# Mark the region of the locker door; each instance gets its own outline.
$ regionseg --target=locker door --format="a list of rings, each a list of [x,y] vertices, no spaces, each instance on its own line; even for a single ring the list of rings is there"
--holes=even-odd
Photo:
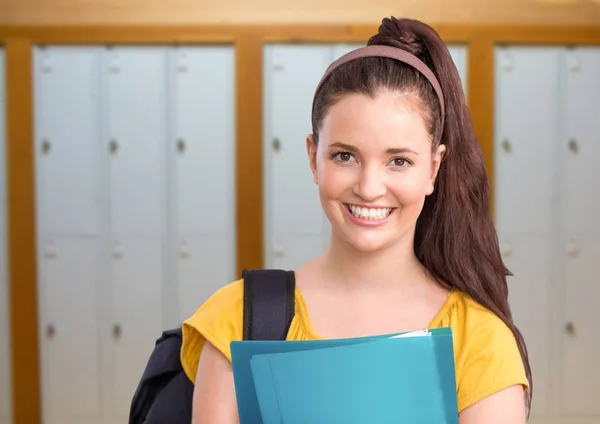
[[[101,410],[99,389],[101,381],[98,324],[99,305],[97,299],[99,233],[98,186],[98,165],[97,158],[99,114],[98,102],[99,80],[98,66],[100,58],[95,48],[62,47],[34,50],[35,147],[38,265],[38,295],[43,413],[44,423],[93,422],[100,418]]]
[[[165,230],[164,221],[165,217],[164,194],[165,190],[166,118],[167,97],[166,92],[166,50],[159,48],[124,48],[113,48],[105,52],[105,66],[107,91],[105,108],[108,119],[108,139],[103,141],[103,145],[110,156],[109,165],[110,217],[112,234],[127,235],[163,235]]]
[[[294,269],[324,250],[323,235],[327,228],[327,222],[320,203],[317,186],[313,182],[305,146],[305,138],[311,131],[311,108],[314,91],[322,75],[332,60],[332,50],[330,46],[314,45],[270,45],[265,48],[265,95],[265,138],[264,142],[265,162],[265,199],[266,267]]]
[[[598,401],[600,390],[600,372],[595,365],[600,355],[600,343],[596,335],[597,314],[600,295],[597,274],[597,264],[600,257],[600,224],[598,220],[600,213],[600,179],[596,170],[597,159],[600,154],[599,138],[600,130],[600,107],[597,100],[600,95],[600,48],[583,47],[565,51],[562,63],[565,99],[561,104],[565,126],[559,145],[559,156],[564,170],[561,188],[562,226],[565,234],[561,250],[566,266],[564,285],[564,317],[562,339],[564,346],[564,366],[562,370],[563,384],[563,413],[570,415],[586,415],[600,420],[600,405]]]
[[[235,52],[233,47],[227,46],[211,47],[189,47],[173,49],[170,62],[172,89],[170,113],[174,128],[169,141],[170,156],[173,160],[172,211],[174,234],[178,312],[177,323],[188,317],[218,288],[234,279],[236,255],[235,242],[236,233],[235,214]]]
[[[10,351],[10,333],[8,293],[8,273],[7,230],[6,172],[5,109],[4,50],[0,47],[0,424],[9,424],[11,420],[11,379],[10,364],[11,360]]]
[[[534,401],[532,407],[532,416],[536,417],[547,413],[548,398],[549,394],[547,388],[551,377],[548,373],[552,365],[550,354],[550,328],[548,324],[548,318],[552,313],[549,303],[552,294],[553,278],[554,273],[551,267],[553,255],[552,239],[547,236],[499,233],[501,241],[501,249],[504,262],[513,274],[508,280],[509,292],[509,302],[511,306],[514,319],[526,342],[534,381]]]
[[[551,368],[551,348],[549,330],[549,322],[553,308],[550,303],[552,297],[550,288],[556,285],[555,279],[560,269],[555,269],[554,235],[556,218],[556,148],[558,85],[558,64],[559,50],[551,48],[508,47],[496,50],[496,87],[495,188],[496,222],[503,256],[514,276],[509,278],[510,300],[515,320],[527,343],[536,386],[532,415],[547,413]]]
[[[554,48],[509,47],[496,49],[496,92],[495,176],[495,204],[498,230],[507,233],[548,234],[555,229],[553,222],[556,205],[556,152],[558,124],[558,66],[559,50]],[[535,107],[530,103],[535,101]]]
[[[559,143],[561,161],[564,165],[564,176],[561,193],[563,209],[563,228],[569,233],[589,233],[600,234],[600,195],[600,179],[596,170],[597,160],[600,155],[600,144],[597,139],[600,132],[600,109],[596,96],[600,96],[600,47],[582,47],[566,51],[561,66],[565,83],[565,96],[563,113],[565,128]]]
[[[98,56],[94,48],[51,47],[46,49],[36,48],[34,52],[35,141],[37,208],[38,228],[45,234],[63,234],[94,235],[98,233],[98,174],[97,157],[99,113]]]
[[[106,394],[112,404],[113,412],[120,420],[127,417],[132,396],[156,340],[163,328],[163,288],[167,270],[166,229],[167,200],[165,195],[167,154],[166,146],[167,72],[166,50],[162,48],[140,47],[123,47],[104,51],[102,67],[106,90],[103,116],[107,118],[103,144],[108,158],[109,250],[107,256],[110,279],[111,319],[102,328],[111,361],[112,381]]]
[[[91,238],[71,237],[53,237],[39,236],[38,258],[40,307],[41,386],[43,419],[45,424],[61,424],[81,422],[96,423],[101,418],[100,367],[100,352],[97,315],[99,311],[97,306],[98,262],[99,247],[97,241]]]

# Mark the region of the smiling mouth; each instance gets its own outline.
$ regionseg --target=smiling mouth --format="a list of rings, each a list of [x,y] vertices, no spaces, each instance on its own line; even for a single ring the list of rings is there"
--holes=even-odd
[[[346,204],[344,204],[350,213],[357,218],[366,220],[370,220],[374,221],[383,220],[389,217],[389,215],[397,208],[369,208]]]

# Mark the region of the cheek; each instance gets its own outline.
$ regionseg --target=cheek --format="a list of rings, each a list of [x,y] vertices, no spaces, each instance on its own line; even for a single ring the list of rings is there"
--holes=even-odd
[[[419,175],[415,174],[411,175],[406,175],[396,178],[392,183],[389,188],[392,193],[401,205],[422,204],[427,194],[429,186],[429,180],[425,174],[419,173]]]
[[[318,164],[318,181],[319,191],[322,198],[333,199],[337,199],[353,187],[355,178],[351,167],[341,167],[329,161],[323,160],[322,163]]]

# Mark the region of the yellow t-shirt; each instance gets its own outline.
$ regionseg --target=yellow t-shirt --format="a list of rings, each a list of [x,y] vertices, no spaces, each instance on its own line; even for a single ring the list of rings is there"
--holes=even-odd
[[[428,328],[451,327],[453,335],[458,405],[459,411],[496,392],[512,385],[522,384],[524,389],[529,387],[524,368],[514,336],[508,327],[494,314],[463,293],[454,289],[449,295],[444,305],[430,324]],[[243,327],[243,280],[240,279],[221,288],[214,294],[188,319],[183,324],[183,343],[181,351],[181,359],[185,374],[194,383],[200,354],[205,339],[214,345],[231,362],[230,341],[242,339]],[[311,326],[305,302],[299,290],[296,287],[295,312],[287,337],[288,340],[313,340],[318,338]]]

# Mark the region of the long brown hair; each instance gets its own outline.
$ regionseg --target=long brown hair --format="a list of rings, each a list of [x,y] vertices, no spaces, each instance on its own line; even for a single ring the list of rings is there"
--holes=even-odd
[[[432,27],[418,21],[392,18],[384,18],[377,34],[370,38],[367,45],[387,45],[406,50],[420,59],[432,70],[443,90],[445,107],[445,126],[441,129],[439,101],[431,84],[416,70],[392,59],[377,57],[365,57],[344,64],[334,70],[315,95],[312,122],[314,143],[318,143],[319,130],[328,109],[347,93],[359,93],[373,97],[382,89],[412,93],[421,104],[422,114],[432,138],[432,149],[437,149],[437,140],[448,147],[440,168],[433,193],[427,197],[417,222],[414,245],[417,257],[442,286],[459,289],[496,314],[513,331],[523,361],[530,388],[526,395],[526,405],[529,413],[532,395],[531,370],[524,338],[514,323],[508,300],[507,276],[512,275],[502,261],[496,232],[489,210],[489,185],[480,144],[475,137],[459,74],[446,45]]]

